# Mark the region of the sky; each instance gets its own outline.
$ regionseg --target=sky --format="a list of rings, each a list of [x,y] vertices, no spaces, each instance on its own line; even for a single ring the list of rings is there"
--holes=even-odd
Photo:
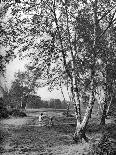
[[[7,65],[6,72],[6,83],[7,81],[6,85],[9,89],[11,85],[11,83],[14,79],[14,73],[18,71],[18,70],[22,71],[24,70],[24,66],[27,62],[27,59],[21,60],[20,61],[18,57],[15,59]],[[38,88],[38,93],[36,94],[40,95],[42,99],[58,98],[62,100],[63,100],[63,97],[60,90],[58,91],[59,90],[55,90],[51,92],[48,91],[47,87],[39,89]],[[9,10],[8,10],[6,15],[4,19],[4,21],[6,21],[11,17],[11,13],[12,9],[10,7]],[[64,89],[63,87],[64,93],[66,100],[69,100],[68,94],[65,87]],[[20,19],[26,18],[24,17],[28,15],[25,15],[22,11],[21,14],[20,18],[22,18]],[[39,39],[37,39],[39,38],[36,38],[36,42],[39,42],[40,37]],[[48,37],[46,37],[46,35],[43,37],[48,39]],[[57,10],[57,14],[59,17],[59,14]],[[29,15],[27,16],[29,17]]]
[[[7,65],[6,70],[6,85],[9,89],[11,85],[11,84],[14,79],[14,73],[17,72],[18,72],[18,70],[22,71],[26,68],[24,67],[25,65],[28,61],[27,59],[19,60],[19,59],[18,55],[17,58],[16,58],[11,62]],[[63,100],[63,97],[61,91],[55,90],[51,92],[48,91],[47,87],[43,88],[40,89],[39,87],[37,94],[40,96],[42,97],[40,98],[47,100],[53,98],[58,98],[62,100]],[[5,23],[11,16],[11,10],[12,12],[11,8],[9,8],[4,19]],[[68,94],[66,90],[66,88],[63,88],[66,100],[69,100]],[[21,19],[25,18],[25,14],[22,12],[20,17]],[[37,43],[39,41],[38,38],[36,39]],[[4,49],[1,50],[3,51],[2,54],[4,54]],[[46,38],[46,36],[43,37]],[[16,50],[15,52],[17,52]]]
[[[24,71],[25,69],[25,64],[28,62],[27,59],[19,60],[18,56],[17,58],[16,58],[7,65],[6,70],[6,81],[2,80],[4,79],[0,78],[0,85],[3,86],[4,86],[4,84],[5,81],[6,82],[7,89],[8,88],[12,87],[11,86],[12,80],[13,82],[15,78],[14,77],[15,72],[18,72],[20,69],[20,71]],[[45,88],[38,88],[37,95],[39,95],[43,101],[44,100],[57,99],[63,100],[63,96],[60,90],[56,90],[56,89],[53,91],[52,92],[48,91],[47,87],[43,87]],[[66,100],[69,101],[69,98],[68,93],[65,87],[63,87],[63,89],[64,95]],[[102,90],[101,92],[101,96],[104,96]],[[0,98],[1,96],[1,91],[0,93]],[[100,102],[102,99],[101,97],[101,99]],[[4,81],[3,83],[2,81]]]
[[[17,58],[15,59],[7,65],[6,70],[6,75],[7,87],[10,88],[11,84],[11,83],[14,79],[14,73],[18,71],[18,70],[23,71],[24,70],[24,66],[26,63],[26,61],[22,60],[20,60]]]
[[[25,64],[28,62],[27,59],[19,60],[18,56],[17,58],[16,58],[11,62],[7,65],[6,70],[6,85],[9,89],[11,86],[12,81],[14,81],[14,76],[15,72],[19,71],[17,70],[24,71],[25,69]],[[63,100],[63,96],[60,90],[56,90],[56,89],[53,91],[52,92],[48,91],[47,87],[43,87],[45,88],[38,88],[37,95],[38,95],[44,100],[50,100],[48,99],[54,98],[58,99]],[[64,93],[66,101],[67,100],[69,100],[68,94],[66,88],[63,88]]]

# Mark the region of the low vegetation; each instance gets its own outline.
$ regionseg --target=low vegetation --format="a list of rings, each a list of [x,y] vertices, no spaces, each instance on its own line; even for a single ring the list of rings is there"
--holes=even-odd
[[[12,0],[8,1],[0,1],[0,36],[1,34],[0,47],[3,50],[0,53],[0,77],[5,77],[5,70],[8,63],[15,58],[28,59],[24,72],[19,72],[14,75],[15,79],[8,90],[7,86],[0,85],[0,90],[4,99],[0,101],[0,118],[6,118],[10,121],[9,115],[13,118],[12,122],[21,120],[25,122],[31,117],[33,122],[20,124],[18,127],[4,123],[5,119],[1,119],[1,127],[5,125],[4,129],[9,131],[11,137],[4,141],[2,146],[3,150],[2,153],[6,152],[9,146],[11,152],[14,150],[20,153],[32,153],[48,154],[48,148],[52,147],[53,152],[49,151],[49,154],[79,154],[79,150],[81,149],[81,154],[89,153],[97,155],[116,154],[114,149],[115,131],[112,130],[116,124],[115,120],[116,112],[116,1],[114,0],[62,0],[39,0],[33,1]],[[35,112],[30,117],[30,112],[26,113],[23,111],[27,108],[34,108],[38,109],[43,108],[47,108],[46,113],[50,113],[49,108],[55,110],[51,111],[54,115],[53,124],[51,125],[39,127],[37,123],[38,117],[34,116]],[[49,91],[56,89],[61,91],[64,101],[60,101],[59,99],[52,99],[49,101],[43,101],[40,96],[37,95],[38,89],[43,87],[47,87]],[[69,98],[69,102],[66,101],[63,87],[66,88]],[[69,104],[76,110],[71,113],[69,111]],[[68,110],[62,113],[60,109],[66,109]],[[45,124],[49,122],[49,118],[43,123]],[[25,117],[20,119],[15,117]],[[86,146],[86,151],[82,152]],[[58,152],[58,146],[61,152]],[[70,147],[72,151],[68,151]],[[60,112],[57,113],[57,108]],[[76,143],[79,145],[73,144],[71,143]],[[38,116],[38,111],[36,114]]]
[[[62,111],[60,112],[61,116],[58,116],[59,110],[57,111],[50,111],[48,109],[44,111],[45,115],[49,116],[54,115],[54,125],[52,126],[46,125],[48,126],[41,126],[43,127],[38,126],[38,123],[37,110],[34,117],[34,112],[30,110],[31,111],[26,114],[31,115],[21,119],[24,119],[22,121],[26,120],[25,124],[20,124],[19,126],[17,122],[22,120],[17,119],[15,120],[14,118],[14,124],[10,125],[10,122],[6,129],[5,125],[8,124],[3,122],[2,121],[0,126],[1,128],[1,153],[4,155],[20,154],[21,155],[27,154],[32,155],[39,155],[37,154],[45,155],[43,154],[49,155],[47,154],[56,155],[68,155],[68,154],[72,155],[76,155],[80,152],[80,155],[86,154],[91,155],[104,155],[104,153],[110,151],[110,155],[115,155],[116,151],[115,143],[114,143],[116,139],[116,126],[115,122],[110,122],[106,124],[105,128],[101,128],[103,127],[99,124],[99,118],[94,118],[96,117],[91,118],[91,119],[87,127],[87,135],[89,139],[89,143],[85,143],[83,140],[81,144],[76,144],[73,140],[73,135],[75,131],[76,121],[75,117],[69,117],[67,118],[66,116],[62,115]],[[39,111],[38,109],[38,115],[40,114],[41,110]],[[33,117],[31,117],[32,114]]]
[[[8,118],[12,116],[13,117],[26,117],[27,116],[25,112],[24,112],[20,109],[21,110],[17,109],[9,109],[5,107],[7,106],[4,106],[4,101],[1,97],[0,102],[0,119],[3,119]]]

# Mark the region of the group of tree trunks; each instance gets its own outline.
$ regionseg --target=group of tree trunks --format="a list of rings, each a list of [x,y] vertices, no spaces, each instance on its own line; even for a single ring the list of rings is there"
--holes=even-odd
[[[104,125],[107,114],[110,101],[113,96],[115,96],[116,88],[115,90],[116,80],[116,57],[115,53],[116,39],[116,28],[115,24],[116,18],[116,2],[107,0],[82,1],[66,0],[52,0],[30,1],[25,1],[15,0],[16,3],[8,2],[6,1],[3,6],[1,4],[1,12],[0,33],[2,37],[1,45],[7,54],[0,56],[2,60],[0,66],[4,66],[5,63],[13,58],[14,52],[18,50],[18,52],[22,58],[26,56],[32,60],[27,66],[27,76],[25,81],[26,91],[29,87],[29,93],[35,93],[35,88],[46,86],[51,90],[55,88],[60,89],[62,85],[70,89],[71,101],[74,104],[77,122],[76,130],[74,136],[74,140],[77,142],[83,140],[88,141],[86,134],[86,128],[92,113],[98,88],[101,87],[105,94],[101,118],[101,125]],[[81,116],[81,106],[84,93],[89,96],[87,107],[84,117]],[[11,16],[6,20],[2,20],[7,13],[8,7]],[[26,15],[22,20],[22,14]]]

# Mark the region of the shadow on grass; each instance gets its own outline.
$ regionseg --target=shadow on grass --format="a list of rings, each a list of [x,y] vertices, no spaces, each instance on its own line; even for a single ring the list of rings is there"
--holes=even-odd
[[[74,124],[70,125],[72,124],[66,124],[62,125],[64,124],[58,124],[60,125],[56,125],[52,127],[51,128],[57,132],[64,133],[65,134],[74,133],[75,129],[75,125]]]
[[[31,126],[25,125],[17,128],[13,127],[11,128],[10,126],[10,133],[12,133],[12,137],[8,136],[9,138],[9,145],[11,146],[10,150],[3,150],[6,151],[15,151],[19,150],[22,152],[28,152],[33,151],[44,152],[48,148],[52,149],[52,148],[57,146],[68,145],[66,146],[73,144],[73,139],[72,137],[75,131],[75,127],[74,120],[73,118],[70,118],[70,122],[69,124],[69,119],[65,118],[59,118],[54,126],[50,127],[51,126],[41,126],[43,127]],[[95,137],[98,133],[102,134],[103,129],[99,124],[99,123],[98,119],[92,119],[88,125],[87,128],[87,132],[88,136],[89,134],[93,136],[95,140],[95,138],[100,138],[100,136],[99,135]],[[114,124],[108,124],[105,126],[105,130],[109,132],[111,136],[116,138],[116,125]],[[8,133],[6,133],[3,131],[2,130],[2,135],[0,135],[1,140],[4,141],[4,137],[8,137],[7,136]],[[72,121],[72,125],[71,123]]]
[[[107,125],[101,126],[100,124],[96,124],[95,122],[93,123],[88,124],[87,128],[87,132],[90,133],[101,133],[105,131],[109,133],[112,137],[116,139],[116,124],[111,123],[105,124]]]

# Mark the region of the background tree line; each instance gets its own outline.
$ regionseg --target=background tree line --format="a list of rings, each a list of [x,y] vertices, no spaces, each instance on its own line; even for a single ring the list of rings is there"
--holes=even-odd
[[[20,72],[20,71],[17,73],[15,73],[15,80],[12,82],[11,87],[10,89],[6,91],[6,95],[5,93],[3,98],[4,100],[4,105],[7,107],[19,109],[32,108],[45,108],[62,109],[62,108],[66,109],[67,105],[67,101],[65,102],[64,102],[59,99],[50,99],[49,101],[47,100],[42,100],[40,96],[36,96],[38,95],[31,89],[29,89],[29,85],[25,85],[27,84],[26,80],[27,82],[26,76],[26,72]]]

